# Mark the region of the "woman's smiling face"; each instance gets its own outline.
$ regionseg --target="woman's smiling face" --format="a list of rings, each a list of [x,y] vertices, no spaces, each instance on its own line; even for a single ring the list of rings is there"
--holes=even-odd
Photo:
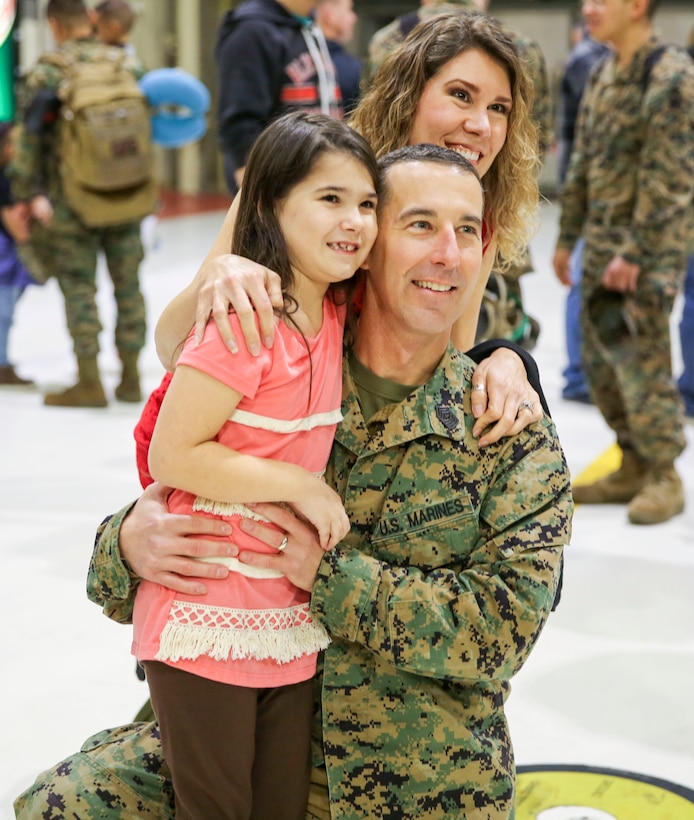
[[[454,150],[469,159],[482,177],[488,171],[506,140],[509,118],[513,101],[509,76],[503,65],[480,49],[472,48],[461,53],[444,65],[441,70],[428,81],[418,103],[410,136],[409,144],[431,143]]]

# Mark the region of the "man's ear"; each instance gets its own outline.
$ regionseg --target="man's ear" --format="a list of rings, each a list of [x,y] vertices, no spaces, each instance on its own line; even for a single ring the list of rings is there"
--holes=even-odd
[[[634,22],[647,18],[650,0],[628,0],[630,7],[630,19]]]

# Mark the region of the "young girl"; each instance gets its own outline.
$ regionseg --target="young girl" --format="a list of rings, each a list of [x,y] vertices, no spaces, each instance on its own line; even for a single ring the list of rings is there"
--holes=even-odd
[[[231,249],[281,273],[285,305],[278,322],[275,346],[258,357],[231,355],[211,321],[199,347],[189,337],[159,413],[150,448],[149,465],[153,479],[176,488],[169,499],[172,512],[224,517],[231,524],[229,540],[243,549],[270,550],[235,526],[241,517],[254,517],[250,502],[284,501],[316,527],[323,547],[328,550],[342,539],[350,527],[339,496],[321,480],[340,415],[342,342],[346,297],[341,286],[363,264],[377,233],[378,169],[369,145],[345,124],[320,115],[290,114],[272,123],[257,140],[249,157]],[[134,614],[134,653],[145,668],[167,760],[173,774],[177,818],[304,818],[310,765],[309,735],[317,652],[330,642],[322,627],[311,620],[307,594],[280,576],[227,559],[231,572],[228,579],[211,583],[206,596],[184,596],[147,581],[139,587]],[[278,534],[278,550],[287,544]],[[236,331],[237,316],[228,317]]]

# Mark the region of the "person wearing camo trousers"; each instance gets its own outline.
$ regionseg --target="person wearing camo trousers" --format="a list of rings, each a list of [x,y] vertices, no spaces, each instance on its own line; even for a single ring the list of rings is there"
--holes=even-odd
[[[16,201],[32,201],[37,195],[46,193],[53,207],[53,216],[47,225],[35,224],[30,240],[21,247],[28,267],[56,277],[64,297],[68,330],[72,338],[78,367],[78,383],[64,391],[44,395],[46,406],[75,407],[105,407],[107,402],[98,367],[99,334],[102,329],[96,302],[96,275],[98,252],[104,252],[117,306],[116,346],[122,366],[121,380],[115,391],[116,399],[128,402],[139,402],[141,398],[138,359],[145,342],[146,310],[139,283],[139,266],[144,256],[139,220],[102,228],[90,228],[84,225],[66,201],[59,171],[57,128],[45,127],[38,133],[30,133],[27,128],[20,129],[15,158],[9,170]],[[94,39],[88,11],[82,0],[49,0],[45,13],[58,51],[85,61],[103,52],[103,46]],[[25,95],[28,102],[42,93],[55,91],[60,85],[64,69],[50,62],[40,60],[27,77]],[[138,60],[127,57],[129,67],[137,78],[144,72]]]
[[[312,784],[307,818],[430,817],[500,820],[514,817],[515,767],[504,707],[512,678],[534,647],[554,602],[564,545],[569,542],[572,505],[568,469],[552,422],[547,416],[508,438],[482,447],[472,432],[473,362],[450,343],[451,327],[481,267],[483,197],[479,179],[467,161],[447,149],[421,144],[397,150],[381,160],[386,190],[379,207],[379,235],[369,260],[357,339],[344,360],[343,412],[326,477],[343,498],[352,526],[349,536],[332,551],[323,552],[309,528],[285,509],[264,504],[257,509],[288,535],[248,520],[253,532],[278,550],[260,560],[311,592],[311,609],[332,635],[318,672]],[[96,735],[79,752],[44,775],[14,803],[18,820],[41,816],[51,805],[80,817],[174,817],[174,805],[155,724],[143,723]],[[90,571],[89,594],[112,617],[125,622],[130,618],[135,565],[143,555],[142,510],[160,507],[166,492],[152,484],[135,506],[124,509],[101,526]],[[254,557],[241,553],[241,560],[258,564]],[[271,820],[282,820],[281,806]]]
[[[368,55],[368,75],[373,77],[383,61],[404,39],[406,35],[418,22],[441,14],[458,12],[488,12],[491,0],[422,0],[420,8],[408,14],[399,16],[389,24],[375,32],[370,41]],[[547,151],[554,141],[554,104],[545,57],[538,43],[521,33],[508,30],[527,67],[534,92],[532,115],[538,130],[540,156],[543,160]],[[535,344],[539,331],[539,323],[524,313],[520,279],[523,275],[533,272],[534,268],[529,249],[526,249],[523,259],[519,262],[504,266],[502,271],[496,270],[497,274],[503,276],[508,299],[516,305],[517,310],[510,310],[508,331],[512,339],[530,350]],[[494,336],[494,326],[489,331]]]
[[[670,315],[683,280],[694,237],[692,198],[694,189],[694,67],[684,50],[660,46],[651,21],[659,0],[586,0],[582,9],[592,38],[613,44],[614,52],[591,77],[581,103],[576,139],[561,203],[560,231],[553,261],[560,282],[569,286],[569,257],[580,235],[585,239],[581,313],[584,367],[590,395],[615,435],[623,456],[619,470],[591,484],[573,487],[577,504],[628,504],[628,521],[644,525],[664,522],[685,510],[684,489],[674,463],[686,446],[681,400],[672,377]]]

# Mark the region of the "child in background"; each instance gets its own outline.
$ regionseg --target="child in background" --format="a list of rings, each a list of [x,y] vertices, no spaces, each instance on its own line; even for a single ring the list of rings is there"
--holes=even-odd
[[[0,386],[30,386],[33,382],[23,378],[16,373],[8,358],[8,342],[16,304],[27,285],[36,283],[18,257],[16,243],[25,241],[29,238],[31,213],[29,203],[13,203],[10,188],[10,182],[5,173],[5,168],[12,158],[12,122],[0,122]]]
[[[231,355],[211,320],[198,347],[190,334],[161,406],[150,445],[149,464],[152,478],[175,489],[168,500],[172,512],[222,517],[232,525],[229,540],[243,550],[271,553],[288,545],[279,530],[275,549],[244,533],[237,525],[242,518],[259,518],[248,504],[263,501],[285,502],[315,527],[325,550],[344,538],[350,526],[339,496],[322,480],[340,413],[342,342],[347,300],[345,283],[365,261],[377,233],[378,166],[367,142],[344,123],[324,116],[294,113],[276,120],[259,136],[249,156],[231,250],[280,273],[285,300],[273,348],[253,357],[244,349]],[[210,582],[206,596],[183,595],[145,580],[139,585],[134,613],[134,653],[145,669],[174,786],[177,818],[305,818],[310,766],[310,731],[317,652],[329,643],[327,632],[310,618],[308,593],[293,586],[283,575],[222,558],[232,571],[226,579]],[[241,331],[236,314],[229,314],[234,332]]]
[[[90,13],[92,24],[99,40],[105,44],[123,48],[129,57],[135,57],[134,47],[130,41],[130,34],[135,21],[136,15],[129,3],[125,0],[102,0]]]

